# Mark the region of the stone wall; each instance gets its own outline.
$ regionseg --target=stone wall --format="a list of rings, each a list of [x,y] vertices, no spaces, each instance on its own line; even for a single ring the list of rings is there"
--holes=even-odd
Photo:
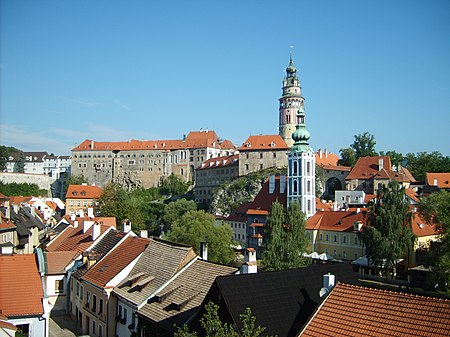
[[[52,182],[52,178],[50,176],[42,174],[36,174],[18,173],[0,172],[0,181],[6,184],[11,183],[21,183],[36,184],[40,189],[44,189],[50,192],[50,187]]]

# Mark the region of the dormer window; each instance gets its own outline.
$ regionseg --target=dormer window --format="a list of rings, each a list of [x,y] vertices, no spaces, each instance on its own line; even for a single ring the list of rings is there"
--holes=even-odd
[[[77,196],[78,192],[77,191],[73,191],[72,194],[72,195]]]
[[[82,190],[81,195],[85,196],[87,194],[85,193],[87,192],[83,191]]]

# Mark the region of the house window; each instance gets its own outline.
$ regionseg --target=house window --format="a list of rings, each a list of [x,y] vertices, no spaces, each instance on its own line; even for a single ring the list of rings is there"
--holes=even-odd
[[[354,240],[354,244],[357,245],[358,245],[358,237],[355,236]]]
[[[263,159],[263,153],[260,153],[260,159]]]
[[[118,317],[121,318],[122,318],[122,307],[119,303],[118,310]]]
[[[103,299],[99,299],[99,314],[102,314],[103,312]]]
[[[60,293],[64,292],[64,280],[55,280],[55,293]]]
[[[321,233],[320,235],[320,241],[324,240],[323,239],[323,235]]]
[[[337,242],[337,235],[334,235],[334,242]]]
[[[326,241],[329,241],[329,236],[330,235],[326,234]]]
[[[276,158],[277,155],[275,151],[273,154],[273,158]]]
[[[76,296],[79,297],[80,291],[80,286],[78,282],[76,284]]]
[[[245,164],[245,170],[248,171],[249,169],[249,165],[247,164]]]
[[[80,299],[83,299],[83,294],[84,290],[82,285],[80,288]]]
[[[97,296],[95,295],[93,295],[93,299],[92,303],[93,301],[92,305],[92,309],[95,313],[96,309],[97,303]]]
[[[86,293],[86,306],[89,307],[90,305],[90,293],[88,290]]]
[[[96,335],[96,323],[93,319],[92,324],[92,331],[93,335]]]
[[[125,322],[126,325],[127,321],[127,310],[125,307],[123,310],[124,314],[123,318]]]
[[[74,200],[70,200],[70,206],[74,206]]]
[[[103,329],[102,325],[99,324],[98,329],[98,335],[99,337],[103,337]]]
[[[18,324],[20,325],[16,325],[17,331],[16,330],[16,335],[21,336],[29,336],[31,331],[30,330],[30,325],[28,324]]]
[[[135,165],[135,160],[128,160],[128,165]]]
[[[343,242],[345,245],[346,241],[346,236],[343,236]]]

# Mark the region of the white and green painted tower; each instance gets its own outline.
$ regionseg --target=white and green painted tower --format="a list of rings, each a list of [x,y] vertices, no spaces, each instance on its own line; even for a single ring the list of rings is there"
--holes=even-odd
[[[316,210],[315,195],[315,154],[309,144],[310,133],[306,129],[304,108],[301,105],[297,112],[297,121],[296,128],[292,135],[294,143],[291,148],[288,158],[288,206],[294,202],[299,202],[302,210],[306,215],[307,218],[315,214]]]
[[[279,134],[290,148],[293,144],[292,135],[296,127],[296,113],[300,107],[304,108],[304,99],[301,92],[300,82],[297,76],[297,70],[293,62],[292,53],[292,49],[290,52],[290,61],[288,66],[286,69],[286,73],[283,81],[282,96],[279,100]]]

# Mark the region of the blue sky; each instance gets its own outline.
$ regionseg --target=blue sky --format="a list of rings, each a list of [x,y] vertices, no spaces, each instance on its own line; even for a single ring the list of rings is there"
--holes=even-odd
[[[438,151],[450,156],[450,1],[383,0],[371,1],[360,0],[276,1],[149,1],[127,0],[89,1],[1,0],[1,90],[0,143],[30,151],[46,151],[58,154],[70,154],[70,149],[84,140],[111,141],[134,139],[179,139],[190,131],[208,128],[239,145],[250,135],[278,133],[278,104],[284,72],[289,60],[289,46],[294,45],[294,60],[302,83],[310,142],[314,149],[326,148],[336,153],[353,142],[353,135],[367,131],[376,136],[378,151],[395,150],[401,152]]]

